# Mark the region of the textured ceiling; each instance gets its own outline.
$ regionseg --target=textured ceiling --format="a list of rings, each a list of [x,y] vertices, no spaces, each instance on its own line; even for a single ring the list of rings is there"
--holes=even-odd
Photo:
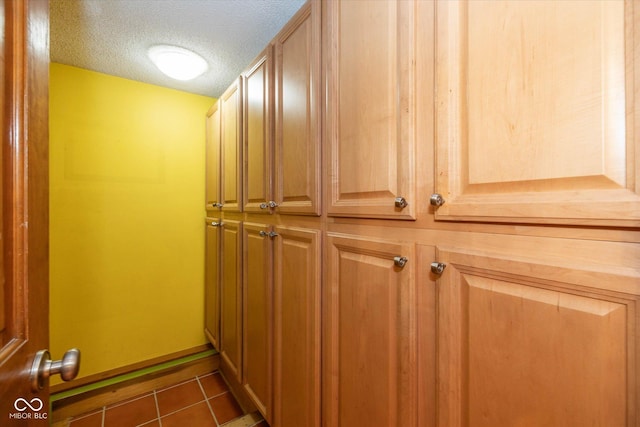
[[[51,47],[51,61],[116,76],[203,95],[218,97],[264,48],[267,44],[304,3],[304,0],[50,0]],[[171,44],[192,50],[204,57],[209,65],[209,70],[203,75],[189,82],[177,81],[163,75],[150,61],[146,55],[147,48],[156,44]]]

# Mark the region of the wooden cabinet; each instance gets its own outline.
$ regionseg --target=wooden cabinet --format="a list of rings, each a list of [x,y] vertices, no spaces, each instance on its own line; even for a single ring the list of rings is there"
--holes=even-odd
[[[244,251],[242,267],[243,271],[243,303],[242,307],[243,321],[243,387],[268,422],[271,418],[272,382],[272,327],[273,323],[272,276],[273,235],[268,225],[245,222],[243,228],[243,239]]]
[[[319,215],[321,210],[320,183],[321,98],[320,75],[320,1],[312,1],[304,5],[299,11],[274,39],[275,53],[275,194],[275,200],[278,205],[278,212],[282,214],[296,214]]]
[[[325,310],[323,316],[324,339],[323,346],[324,361],[323,370],[323,426],[353,426],[366,424],[370,419],[383,426],[417,426],[418,413],[417,378],[417,334],[416,307],[417,283],[415,277],[416,262],[414,244],[330,233],[328,237],[328,274],[324,297]]]
[[[241,78],[238,78],[223,94],[218,100],[220,112],[221,128],[221,173],[220,177],[221,185],[222,211],[238,212],[242,210],[242,176],[243,172],[242,163],[242,91]]]
[[[238,381],[242,381],[242,256],[242,222],[224,218],[221,233],[221,275],[220,298],[220,352],[222,360],[228,370]]]
[[[274,229],[278,235],[275,239],[273,309],[275,314],[274,321],[274,362],[273,371],[274,375],[272,427],[320,427],[320,314],[321,270],[321,246],[320,231],[295,227],[279,226]]]
[[[270,213],[269,202],[273,200],[272,192],[273,115],[273,48],[270,44],[254,61],[242,77],[244,87],[243,98],[243,115],[244,131],[243,135],[244,175],[244,211]]]
[[[205,199],[206,209],[210,210],[219,208],[221,201],[220,194],[220,152],[221,148],[220,139],[220,115],[219,104],[217,101],[206,114],[206,168],[205,166],[206,175],[205,190],[206,194]]]
[[[374,0],[352,1],[337,0],[323,2],[323,41],[326,94],[325,141],[328,158],[328,211],[329,215],[382,218],[415,219],[417,202],[416,197],[416,95],[416,59],[417,55],[415,11],[420,0],[404,1],[384,1]]]
[[[437,141],[436,192],[443,196],[446,203],[437,209],[436,218],[440,220],[459,220],[574,224],[636,227],[640,226],[640,204],[637,153],[640,149],[640,123],[638,119],[640,71],[636,65],[640,60],[637,4],[633,2],[585,0],[548,2],[444,1],[437,3],[436,69]]]
[[[448,265],[438,283],[438,425],[450,427],[463,426],[586,426],[637,426],[639,413],[637,399],[639,359],[637,340],[639,323],[637,274],[621,269],[607,269],[596,264],[582,270],[568,266],[553,267],[552,258],[523,260],[513,255],[491,255],[486,252],[439,250],[438,260]]]
[[[220,349],[220,265],[221,261],[220,244],[220,228],[221,222],[219,218],[206,217],[205,262],[205,333],[210,342],[216,349]]]

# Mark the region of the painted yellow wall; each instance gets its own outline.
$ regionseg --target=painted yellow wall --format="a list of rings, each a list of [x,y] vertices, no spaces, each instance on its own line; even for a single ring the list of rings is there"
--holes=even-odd
[[[50,86],[50,333],[52,356],[59,359],[67,348],[78,347],[82,353],[81,377],[197,346],[206,342],[203,332],[204,235],[203,229],[205,113],[215,99],[164,88],[54,63],[51,67]]]

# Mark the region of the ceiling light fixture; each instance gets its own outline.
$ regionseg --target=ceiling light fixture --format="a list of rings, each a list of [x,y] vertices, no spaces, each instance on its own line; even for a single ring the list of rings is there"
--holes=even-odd
[[[204,73],[208,68],[207,62],[199,55],[189,50],[175,46],[165,45],[156,45],[148,49],[148,55],[151,60],[161,72],[174,79],[184,81],[194,79]]]

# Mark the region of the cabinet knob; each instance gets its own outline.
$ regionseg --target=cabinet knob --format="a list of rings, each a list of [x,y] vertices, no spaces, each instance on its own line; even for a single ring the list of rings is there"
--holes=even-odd
[[[275,208],[279,206],[275,201],[270,201],[269,200],[268,205],[270,208]]]
[[[433,262],[432,264],[431,262],[431,272],[435,274],[440,275],[442,274],[446,266],[446,264],[437,262]]]
[[[223,204],[221,203],[217,203],[218,202],[210,204],[213,206],[211,207],[218,208],[222,208],[223,206]]]
[[[397,256],[393,258],[394,262],[394,265],[400,268],[402,268],[405,266],[408,261],[407,257]]]
[[[215,227],[219,227],[223,226],[223,223],[221,222],[214,222],[216,221],[212,222],[211,221],[210,225]]]
[[[266,203],[262,203],[259,205],[260,209],[266,209],[270,206]]]
[[[408,206],[408,203],[404,197],[396,197],[395,200],[395,207],[402,208],[406,208],[404,207]]]
[[[439,194],[437,193],[435,193],[431,195],[430,200],[430,204],[437,207],[442,206],[445,202],[444,198]]]
[[[275,232],[274,231],[270,231],[268,232],[261,230],[259,233],[260,236],[264,237],[268,237],[273,238],[279,235]]]

